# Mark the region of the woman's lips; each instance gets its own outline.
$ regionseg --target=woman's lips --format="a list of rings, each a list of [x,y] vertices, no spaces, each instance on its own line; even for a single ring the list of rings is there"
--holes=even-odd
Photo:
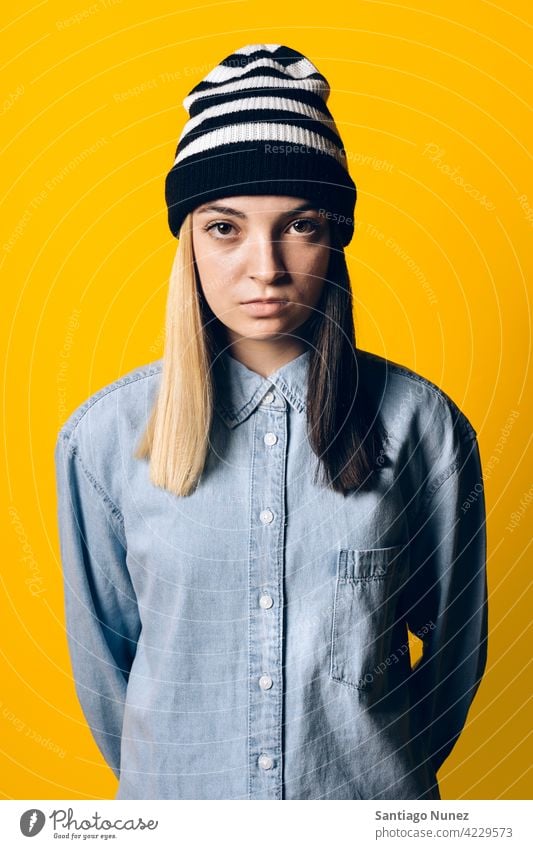
[[[242,309],[251,315],[258,316],[267,316],[276,315],[288,306],[289,301],[283,300],[278,301],[255,301],[241,304]]]

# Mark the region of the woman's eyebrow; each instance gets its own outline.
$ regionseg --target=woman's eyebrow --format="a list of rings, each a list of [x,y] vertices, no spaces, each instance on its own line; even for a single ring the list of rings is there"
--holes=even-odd
[[[317,206],[310,203],[305,203],[300,206],[293,209],[287,211],[285,214],[289,215],[302,212],[309,211],[319,212]]]
[[[197,211],[199,214],[209,212],[217,212],[221,214],[232,215],[241,218],[246,218],[246,215],[242,212],[225,206],[219,205],[208,205],[210,206],[200,207]]]
[[[211,212],[216,212],[222,214],[235,216],[245,220],[247,216],[242,211],[236,210],[230,207],[215,204],[207,206],[201,207],[196,211],[200,214]],[[306,203],[293,209],[280,213],[282,215],[290,215],[307,211],[312,211],[319,212],[316,206],[310,203]]]

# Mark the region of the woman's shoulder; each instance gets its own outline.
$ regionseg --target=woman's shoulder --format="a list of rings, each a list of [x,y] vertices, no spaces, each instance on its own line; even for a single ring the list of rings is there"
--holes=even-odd
[[[144,408],[145,403],[150,401],[157,385],[162,368],[162,360],[157,360],[135,368],[102,387],[91,395],[73,410],[58,432],[58,440],[64,439],[69,440],[77,436],[81,436],[83,431],[90,431],[93,436],[99,431],[111,433],[113,423],[124,421],[134,426],[141,415],[150,411]]]
[[[357,348],[356,352],[358,363],[367,392],[371,393],[379,404],[380,410],[395,418],[401,413],[404,419],[410,416],[419,420],[426,419],[449,425],[456,429],[467,439],[477,437],[477,432],[469,419],[456,402],[444,389],[422,374],[406,365],[363,349]]]

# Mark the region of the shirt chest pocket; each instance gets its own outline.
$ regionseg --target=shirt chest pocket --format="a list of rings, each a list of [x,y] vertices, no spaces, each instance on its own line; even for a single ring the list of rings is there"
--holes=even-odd
[[[338,553],[334,602],[333,606],[330,677],[334,680],[362,692],[368,692],[377,699],[386,692],[391,655],[393,630],[396,623],[399,594],[405,579],[408,560],[406,546],[398,545],[393,547],[370,549],[341,549]]]

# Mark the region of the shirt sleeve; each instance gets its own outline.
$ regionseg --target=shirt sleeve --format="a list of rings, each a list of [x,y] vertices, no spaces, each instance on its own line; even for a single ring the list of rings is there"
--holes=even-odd
[[[423,654],[413,667],[409,680],[412,707],[417,734],[421,734],[429,758],[436,773],[450,753],[461,732],[486,666],[488,612],[486,566],[486,523],[483,479],[477,439],[473,436],[461,438],[454,461],[425,487],[416,519],[411,530],[410,550],[411,568],[405,595],[405,615],[409,629],[423,641]]]
[[[105,759],[118,779],[120,773],[120,754],[122,725],[127,683],[141,626],[135,594],[126,565],[126,543],[121,513],[86,467],[72,439],[60,432],[55,449],[55,461],[60,545],[63,573],[67,637],[77,695],[94,738]]]

